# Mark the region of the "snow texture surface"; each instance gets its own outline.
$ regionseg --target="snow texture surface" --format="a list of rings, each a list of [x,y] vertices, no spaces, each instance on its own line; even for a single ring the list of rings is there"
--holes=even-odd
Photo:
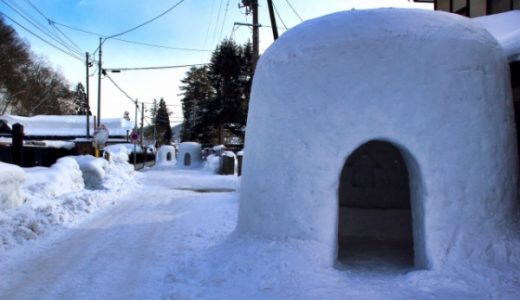
[[[7,164],[0,161],[0,191],[1,189],[0,198],[0,211],[16,207],[22,204],[24,199],[24,193],[22,192],[21,187],[24,182],[26,178],[25,174],[22,168],[15,165]]]
[[[512,11],[496,14],[474,18],[472,20],[486,28],[497,40],[500,43],[508,57],[509,61],[516,61],[520,60],[520,10],[512,10]]]
[[[399,149],[407,165],[410,181],[415,266],[419,268],[438,269],[468,262],[506,266],[519,263],[518,230],[514,222],[518,212],[517,197],[517,158],[513,111],[507,61],[501,47],[487,31],[468,19],[448,13],[401,9],[379,9],[342,12],[305,22],[286,33],[262,55],[255,74],[248,118],[239,216],[237,232],[275,240],[298,239],[323,243],[330,266],[336,261],[338,214],[338,191],[341,171],[349,154],[368,141],[386,141]]]

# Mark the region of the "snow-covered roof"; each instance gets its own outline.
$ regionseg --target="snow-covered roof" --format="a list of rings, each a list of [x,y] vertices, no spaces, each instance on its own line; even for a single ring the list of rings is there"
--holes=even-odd
[[[497,40],[503,48],[510,62],[511,61],[520,61],[520,9],[507,12],[474,18],[473,20],[488,30]]]
[[[31,117],[26,117],[10,115],[2,115],[0,119],[7,121],[10,126],[16,123],[22,124],[24,127],[24,131],[25,135],[34,136],[82,136],[86,134],[86,116],[68,115],[39,115]],[[110,136],[125,136],[128,130],[134,129],[134,123],[123,118],[110,118],[108,119],[102,119],[101,124],[104,124],[109,130]],[[90,127],[91,135],[94,131],[94,123],[93,118],[90,118]]]

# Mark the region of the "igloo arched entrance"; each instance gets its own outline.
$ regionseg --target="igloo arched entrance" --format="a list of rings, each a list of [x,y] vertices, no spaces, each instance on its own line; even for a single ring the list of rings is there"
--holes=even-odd
[[[184,156],[184,166],[190,166],[191,164],[191,157],[190,153],[186,153]]]
[[[357,148],[346,160],[340,175],[340,180],[338,192],[338,262],[345,266],[355,265],[361,261],[368,262],[364,267],[375,269],[388,266],[408,269],[414,266],[414,248],[409,175],[405,160],[397,147],[388,142],[375,140],[366,143]]]

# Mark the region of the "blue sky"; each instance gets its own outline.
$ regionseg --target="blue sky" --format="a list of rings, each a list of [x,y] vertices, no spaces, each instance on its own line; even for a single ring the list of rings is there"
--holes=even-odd
[[[162,66],[207,63],[211,52],[202,50],[213,50],[222,38],[231,37],[241,44],[251,37],[251,29],[243,26],[234,27],[234,22],[252,23],[251,17],[244,14],[246,10],[237,8],[240,0],[158,0],[150,1],[118,0],[0,0],[0,11],[44,38],[58,44],[25,20],[20,13],[34,22],[38,22],[50,34],[56,34],[56,30],[48,24],[47,18],[55,22],[55,27],[73,41],[81,55],[81,59],[71,57],[48,45],[6,18],[6,22],[15,28],[20,36],[29,42],[34,53],[45,58],[50,64],[59,69],[72,85],[81,82],[85,84],[86,71],[84,59],[85,52],[93,53],[99,44],[99,35],[108,36],[125,31],[155,17],[181,1],[178,6],[153,22],[119,37],[126,40],[171,47],[195,49],[191,51],[152,47],[109,39],[103,45],[103,68]],[[164,98],[173,114],[172,121],[181,121],[182,110],[180,106],[179,85],[187,70],[186,68],[150,71],[129,71],[108,74],[132,98],[148,103],[155,99]],[[402,0],[272,0],[279,13],[278,27],[283,29],[282,19],[286,27],[290,28],[300,23],[300,17],[305,20],[342,10],[374,8],[383,6],[414,7],[432,9],[430,4],[416,4]],[[126,109],[134,116],[134,104],[107,79],[102,79],[101,117],[121,117]],[[90,101],[94,114],[97,110],[97,77],[95,68],[90,68]],[[260,31],[260,48],[261,52],[273,42],[271,28],[263,27]],[[267,1],[259,0],[260,24],[269,25]],[[95,33],[89,34],[71,29],[67,26]],[[296,13],[292,10],[289,4],[293,6]],[[280,29],[280,35],[286,30]]]

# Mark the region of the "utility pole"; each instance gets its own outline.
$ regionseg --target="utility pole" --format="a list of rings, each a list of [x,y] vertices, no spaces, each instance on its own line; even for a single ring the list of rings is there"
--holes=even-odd
[[[89,66],[90,68],[89,54],[90,53],[86,52],[86,137],[88,138],[90,137],[90,133],[89,114],[90,110],[89,101]]]
[[[253,67],[255,67],[259,57],[259,29],[260,25],[258,22],[258,0],[242,0],[242,6],[238,5],[241,8],[245,7],[247,16],[250,12],[253,16],[253,23],[251,24],[239,23],[235,23],[235,25],[241,25],[252,26],[252,30],[253,56],[252,61],[253,59]]]
[[[135,116],[134,131],[137,132],[137,122],[138,104],[138,99],[136,99],[135,102]],[[134,142],[134,151],[133,155],[134,155],[133,159],[134,167],[134,169],[136,164],[136,160],[137,148],[136,150],[137,143]]]
[[[101,84],[102,64],[102,39],[100,36],[99,41],[99,50],[98,69],[98,92],[97,111],[97,127],[99,127],[101,118]]]
[[[253,40],[253,65],[255,68],[259,57],[259,32],[258,11],[258,1],[256,0],[252,0],[251,3],[251,7],[253,18],[252,38]]]
[[[144,150],[144,111],[145,109],[144,102],[142,102],[141,113],[141,136],[140,138],[141,148],[142,146]]]
[[[272,0],[267,0],[269,11],[270,18],[271,22],[272,31],[273,33],[273,37],[275,41],[278,39],[278,33],[276,21],[275,17],[273,4]]]

